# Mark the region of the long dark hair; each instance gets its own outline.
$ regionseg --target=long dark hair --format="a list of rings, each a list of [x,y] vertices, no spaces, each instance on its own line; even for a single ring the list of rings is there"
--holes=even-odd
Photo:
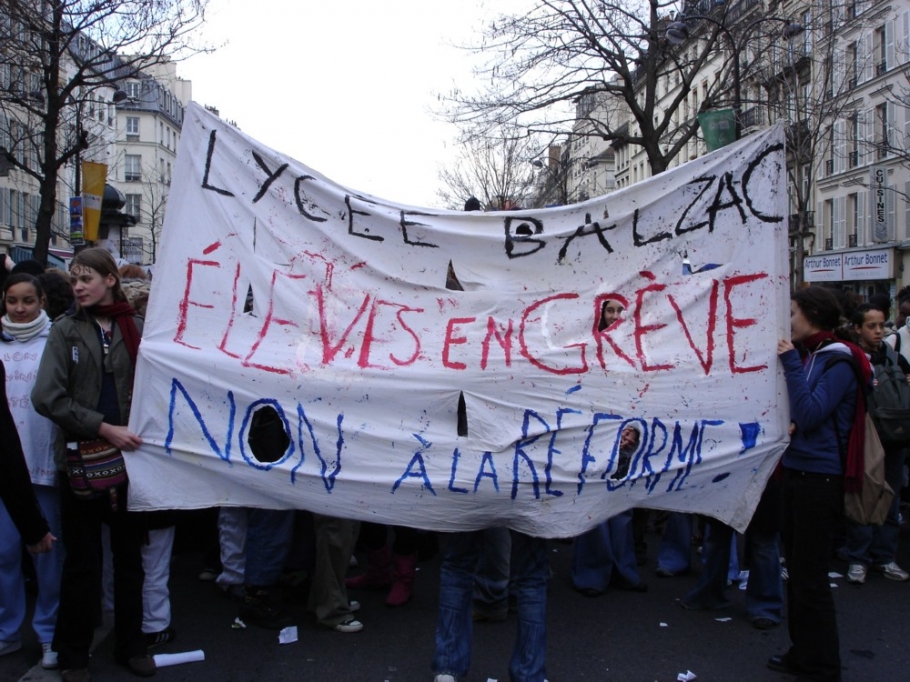
[[[834,293],[825,287],[817,286],[810,286],[796,291],[791,295],[791,300],[797,304],[805,318],[816,328],[826,331],[837,331],[841,326],[842,309]]]

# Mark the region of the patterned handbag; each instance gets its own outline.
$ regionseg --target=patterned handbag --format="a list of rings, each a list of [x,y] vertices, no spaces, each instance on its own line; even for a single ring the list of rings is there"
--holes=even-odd
[[[87,441],[80,441],[67,449],[67,472],[71,488],[74,494],[81,497],[93,497],[101,493],[126,483],[128,479],[123,456],[120,450],[103,438]]]

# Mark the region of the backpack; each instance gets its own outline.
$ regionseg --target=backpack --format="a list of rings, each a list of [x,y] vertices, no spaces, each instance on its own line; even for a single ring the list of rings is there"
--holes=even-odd
[[[867,409],[865,416],[865,434],[863,446],[863,456],[864,462],[862,487],[859,492],[844,492],[844,514],[848,521],[861,525],[882,525],[887,518],[891,508],[894,496],[894,492],[885,479],[885,452],[871,413],[870,400],[874,389],[870,391],[865,389]],[[845,357],[834,360],[827,365],[826,370],[837,362],[848,362],[856,375],[857,382],[861,382],[860,372],[852,358]],[[836,418],[832,420],[839,448],[841,440]],[[841,458],[846,461],[846,452],[841,451]]]
[[[867,397],[867,409],[872,418],[879,436],[883,444],[891,446],[910,446],[910,385],[908,385],[906,376],[899,366],[897,353],[889,345],[885,344],[885,362],[881,365],[874,365],[873,368],[876,384]]]

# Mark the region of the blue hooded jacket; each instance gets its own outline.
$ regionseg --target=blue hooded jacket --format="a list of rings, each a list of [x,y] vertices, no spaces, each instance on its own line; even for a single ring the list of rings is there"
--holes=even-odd
[[[823,347],[810,354],[805,365],[795,349],[780,355],[784,370],[789,394],[791,421],[796,424],[796,430],[782,460],[783,466],[796,470],[824,474],[841,475],[845,472],[843,462],[855,414],[857,381],[851,362],[831,362],[843,355],[852,359],[852,354],[845,344],[834,343]],[[839,447],[836,433],[841,437]]]

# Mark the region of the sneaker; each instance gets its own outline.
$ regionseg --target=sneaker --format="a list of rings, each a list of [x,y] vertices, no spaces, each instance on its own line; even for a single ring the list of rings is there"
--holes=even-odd
[[[882,573],[886,578],[897,581],[907,581],[910,577],[910,573],[904,571],[896,562],[892,561],[888,563],[877,565],[873,568],[877,571]]]
[[[6,655],[20,650],[22,646],[21,640],[15,640],[13,641],[0,641],[0,656]]]
[[[355,612],[359,611],[361,607],[361,603],[357,600],[350,600],[349,603],[349,609],[352,613]]]
[[[42,668],[49,670],[56,669],[58,666],[58,654],[52,648],[52,643],[41,643],[42,654],[41,663]]]
[[[439,674],[434,677],[434,682],[457,682],[457,678],[453,675],[449,674]]]
[[[348,617],[347,619],[332,627],[335,631],[343,633],[353,633],[360,632],[364,626],[360,621],[352,617]]]
[[[134,675],[142,677],[150,677],[155,675],[157,667],[153,658],[148,655],[131,657],[126,661],[126,665]]]
[[[152,633],[146,633],[145,635],[148,649],[176,640],[176,632],[174,628],[169,627],[161,631]]]
[[[847,579],[848,582],[854,584],[864,584],[867,576],[867,568],[864,564],[858,563],[851,563],[848,568]]]

